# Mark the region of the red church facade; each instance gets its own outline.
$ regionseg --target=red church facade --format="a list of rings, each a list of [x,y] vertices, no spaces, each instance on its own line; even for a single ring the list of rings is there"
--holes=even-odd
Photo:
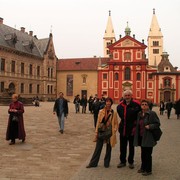
[[[99,66],[98,71],[98,94],[99,98],[102,94],[112,97],[117,104],[122,96],[123,91],[127,89],[131,89],[133,93],[133,98],[140,100],[145,98],[150,100],[154,102],[154,76],[151,74],[157,72],[157,69],[152,67],[148,65],[148,60],[146,59],[145,50],[147,46],[142,42],[137,41],[134,37],[129,36],[131,35],[127,35],[114,43],[108,46],[110,55],[110,59],[106,65]]]

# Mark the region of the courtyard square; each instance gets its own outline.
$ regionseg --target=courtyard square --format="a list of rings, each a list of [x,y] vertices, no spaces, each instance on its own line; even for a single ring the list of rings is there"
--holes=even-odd
[[[40,107],[29,106],[25,106],[24,121],[27,138],[25,143],[21,143],[21,141],[17,140],[15,145],[10,146],[8,141],[5,140],[8,116],[8,106],[0,106],[0,110],[1,114],[0,118],[1,122],[0,129],[0,180],[38,180],[42,179],[53,180],[82,180],[86,179],[93,180],[120,179],[124,180],[137,179],[146,179],[136,172],[140,166],[140,148],[136,148],[135,159],[135,167],[132,171],[127,167],[120,169],[116,167],[119,162],[119,132],[117,135],[118,143],[112,151],[112,157],[110,166],[108,169],[103,167],[104,152],[105,148],[104,147],[99,164],[97,168],[87,169],[85,168],[89,161],[94,150],[95,144],[93,141],[94,136],[93,115],[88,112],[85,114],[75,113],[74,104],[69,102],[69,114],[65,122],[65,129],[64,134],[60,134],[57,118],[52,112],[54,103],[52,102],[41,102]],[[147,179],[179,180],[180,176],[179,168],[180,164],[180,158],[179,154],[180,150],[180,120],[177,120],[173,109],[172,114],[169,120],[166,115],[160,116],[161,123],[161,127],[163,131],[163,135],[161,140],[153,150],[153,174]],[[153,108],[159,116],[158,106]],[[115,110],[117,105],[112,105]]]

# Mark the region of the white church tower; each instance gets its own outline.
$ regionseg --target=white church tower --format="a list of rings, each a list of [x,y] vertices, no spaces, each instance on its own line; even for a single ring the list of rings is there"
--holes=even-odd
[[[163,36],[157,20],[155,12],[155,9],[153,9],[153,15],[150,28],[148,38],[148,55],[149,65],[157,66],[161,60],[161,56],[163,52]]]
[[[105,32],[103,39],[104,43],[103,41],[104,49],[104,57],[109,57],[109,49],[107,47],[111,44],[112,44],[116,41],[115,36],[114,30],[111,17],[111,11],[109,11],[109,15],[107,24]]]

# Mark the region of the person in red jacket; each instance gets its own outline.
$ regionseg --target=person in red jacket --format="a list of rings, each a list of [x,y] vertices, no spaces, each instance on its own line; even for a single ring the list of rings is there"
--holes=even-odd
[[[22,140],[23,143],[25,140],[26,135],[24,127],[23,112],[24,114],[24,107],[22,102],[18,101],[18,94],[13,94],[12,97],[12,103],[10,103],[8,111],[9,115],[9,117],[7,129],[6,136],[6,140],[10,140],[12,141],[8,144],[11,145],[15,144],[15,139],[17,139],[17,138]]]
[[[121,168],[126,166],[126,162],[127,146],[129,143],[129,153],[128,158],[129,168],[132,169],[134,168],[134,148],[133,143],[135,131],[136,124],[137,118],[138,113],[141,109],[140,103],[132,98],[132,92],[131,90],[127,90],[123,92],[123,99],[117,107],[117,112],[121,120],[119,125],[120,141],[120,162],[117,166],[117,168]]]

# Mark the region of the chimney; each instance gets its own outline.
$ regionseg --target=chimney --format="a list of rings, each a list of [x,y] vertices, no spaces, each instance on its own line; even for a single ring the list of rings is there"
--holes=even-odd
[[[135,34],[133,34],[133,38],[135,39]]]
[[[25,33],[25,28],[23,27],[21,27],[21,32]]]
[[[0,24],[3,24],[3,18],[0,17]]]
[[[32,36],[33,36],[33,31],[29,31],[29,35]]]
[[[120,40],[122,36],[122,35],[120,33],[119,38]]]
[[[142,39],[142,43],[144,44],[144,39]]]

